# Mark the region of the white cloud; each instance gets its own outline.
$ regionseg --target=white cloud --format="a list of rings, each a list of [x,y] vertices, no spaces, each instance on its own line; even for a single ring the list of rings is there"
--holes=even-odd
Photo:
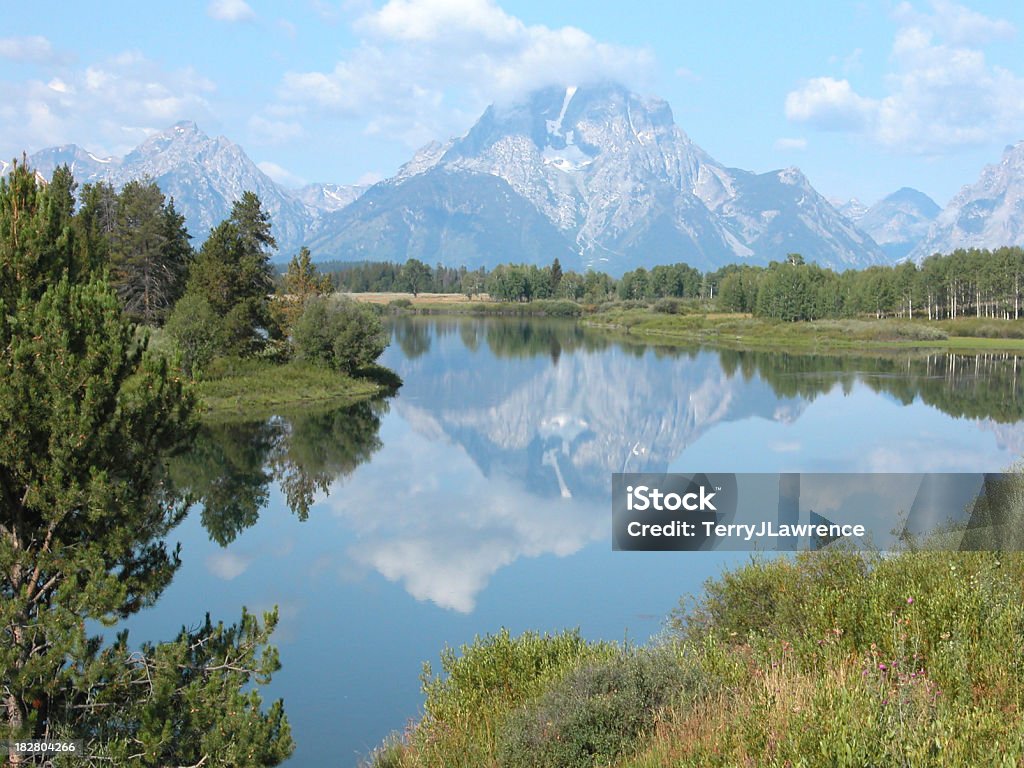
[[[58,93],[66,94],[72,92],[74,88],[59,78],[54,78],[46,85],[52,90]]]
[[[297,35],[298,29],[297,25],[287,19],[281,18],[275,22],[278,29],[290,39],[295,39]]]
[[[359,21],[358,26],[388,39],[410,42],[426,42],[463,43],[473,38],[488,46],[515,45],[525,28],[522,22],[508,14],[490,0],[390,0],[380,10],[366,15]]]
[[[954,45],[981,45],[996,40],[1012,39],[1016,32],[1014,25],[1008,21],[1000,19],[992,19],[968,8],[946,0],[932,0],[932,14],[917,12],[910,3],[904,2],[897,6],[894,15],[904,26],[920,28],[935,33]]]
[[[830,77],[818,77],[807,82],[801,90],[788,93],[785,103],[785,112],[788,119],[798,122],[808,122],[820,128],[832,130],[857,130],[863,127],[873,116],[877,109],[876,103],[855,93],[849,81],[845,80],[837,80]]]
[[[255,13],[245,0],[213,0],[207,7],[207,15],[216,20],[228,22],[232,22],[249,21],[255,19]]]
[[[257,167],[273,180],[278,183],[286,187],[299,187],[305,185],[305,180],[277,164],[269,161],[257,162]]]
[[[330,69],[286,73],[280,89],[280,100],[310,111],[364,121],[367,133],[402,139],[411,146],[419,146],[429,140],[449,136],[477,117],[487,103],[511,99],[544,85],[565,85],[612,79],[636,86],[652,67],[652,55],[644,50],[604,44],[576,27],[551,28],[541,25],[528,25],[506,12],[491,0],[391,0],[380,8],[367,10],[353,24],[362,41]]]
[[[780,453],[794,453],[803,450],[803,445],[798,441],[777,441],[769,444],[768,448],[773,452]]]
[[[0,82],[6,97],[0,107],[0,133],[4,138],[3,152],[34,151],[46,146],[73,142],[105,154],[120,154],[136,145],[149,135],[181,119],[203,120],[211,114],[207,96],[216,89],[213,83],[190,68],[169,72],[137,51],[127,51],[106,59],[74,67],[61,67],[60,76],[16,82]]]
[[[26,36],[24,37],[14,37],[0,38],[0,58],[38,63],[44,63],[50,61],[54,55],[52,45],[48,39],[42,36]]]
[[[863,69],[863,49],[857,47],[848,55],[843,57],[839,56],[833,56],[829,57],[829,63],[840,66],[844,73],[858,72]]]
[[[984,51],[975,46],[1014,35],[1014,28],[1009,22],[989,18],[961,6],[938,0],[927,15],[916,11],[907,4],[900,5],[895,15],[901,26],[895,35],[891,55],[892,71],[885,77],[885,94],[871,97],[858,92],[849,80],[826,77],[815,77],[785,97],[786,118],[825,130],[854,132],[891,149],[919,153],[938,154],[955,147],[1018,138],[1024,118],[1024,77],[1010,70],[988,64]]]

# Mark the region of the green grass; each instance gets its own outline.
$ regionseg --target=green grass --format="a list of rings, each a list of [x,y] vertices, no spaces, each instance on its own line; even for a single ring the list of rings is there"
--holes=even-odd
[[[387,378],[380,369],[369,369],[364,377],[354,378],[309,363],[293,362],[282,364],[258,360],[218,359],[203,376],[194,386],[200,402],[200,415],[205,419],[222,419],[242,415],[256,417],[271,414],[281,409],[328,403],[341,405],[381,394],[389,389]]]
[[[747,315],[706,313],[668,314],[645,308],[618,309],[614,306],[584,318],[586,325],[644,338],[656,339],[661,343],[701,343],[740,348],[782,348],[815,351],[830,351],[876,349],[935,348],[972,350],[1024,350],[1024,323],[989,320],[979,324],[965,319],[941,323],[924,320],[872,319],[825,320],[791,323],[755,318]]]
[[[559,768],[666,768],[678,766],[1017,766],[1024,760],[1024,555],[1005,553],[907,552],[887,557],[839,551],[753,561],[708,583],[701,599],[681,604],[663,641],[642,649],[582,645],[575,635],[543,639],[535,635],[486,639],[445,655],[445,676],[426,676],[426,717],[376,755],[375,768],[448,768],[452,766]]]
[[[433,302],[429,301],[417,301],[410,306],[400,305],[398,309],[412,313],[501,316],[577,317],[584,313],[583,306],[570,300],[546,299],[526,302],[499,302],[486,300]],[[392,301],[388,306],[396,303]]]

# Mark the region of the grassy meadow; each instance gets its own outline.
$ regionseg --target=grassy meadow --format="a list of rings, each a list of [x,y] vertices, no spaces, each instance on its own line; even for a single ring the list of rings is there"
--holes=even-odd
[[[839,552],[819,552],[752,562],[709,582],[701,599],[682,601],[661,639],[641,648],[583,641],[577,632],[511,637],[504,631],[442,654],[442,671],[423,671],[424,717],[381,747],[367,763],[375,768],[649,768],[675,766],[1019,766],[1024,760],[1024,557],[1018,554],[917,552],[886,556]]]

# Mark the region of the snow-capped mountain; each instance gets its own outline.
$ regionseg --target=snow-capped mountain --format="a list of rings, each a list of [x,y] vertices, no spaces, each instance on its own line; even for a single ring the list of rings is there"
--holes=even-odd
[[[203,133],[193,122],[185,121],[152,136],[123,158],[101,158],[74,145],[45,149],[29,157],[30,164],[47,179],[60,164],[68,164],[79,184],[106,181],[119,188],[132,179],[152,178],[186,218],[186,224],[196,243],[202,243],[211,228],[227,217],[234,202],[246,191],[256,192],[272,219],[273,231],[282,255],[289,254],[304,241],[315,216],[305,204],[275,183],[255,165],[238,145],[223,137],[212,138]]]
[[[503,226],[482,241],[475,260],[487,264],[489,244],[501,237],[521,254],[517,260],[550,262],[553,255],[536,237],[550,241],[552,233],[529,215],[529,227],[509,210],[485,212],[488,200],[499,205],[513,194],[542,216],[574,256],[573,267],[597,266],[617,274],[637,266],[680,261],[705,269],[739,261],[763,264],[797,250],[809,260],[840,268],[878,263],[885,258],[880,249],[818,194],[797,168],[760,174],[724,167],[691,141],[676,124],[666,102],[639,97],[616,84],[592,86],[543,89],[516,104],[490,107],[464,137],[423,148],[394,178],[373,188],[377,194],[324,219],[313,252],[399,253],[412,246],[411,254],[429,262],[449,260],[440,248],[466,214],[503,222]],[[477,195],[481,185],[491,188],[482,201]]]
[[[361,196],[368,189],[368,185],[344,185],[324,183],[313,183],[293,191],[294,196],[314,212],[331,212],[339,210],[349,205]]]
[[[906,257],[921,241],[927,234],[932,223],[940,211],[940,207],[929,196],[915,189],[904,187],[874,204],[869,208],[865,208],[854,199],[840,210],[879,245],[892,261]]]
[[[870,208],[856,198],[851,198],[847,201],[830,198],[829,202],[837,211],[851,221],[856,224]]]
[[[40,150],[31,156],[30,165],[49,180],[53,170],[60,165],[68,165],[78,183],[106,178],[116,172],[120,166],[120,159],[111,157],[101,158],[73,144]],[[7,163],[2,170],[6,171]]]
[[[986,166],[975,184],[964,187],[936,217],[926,236],[910,255],[918,262],[934,253],[948,253],[960,248],[995,248],[1014,245],[1024,245],[1024,140],[1006,148],[999,163]]]
[[[307,244],[317,259],[420,260],[476,268],[510,261],[548,264],[557,256],[567,268],[597,267],[618,274],[636,267],[683,261],[705,270],[736,262],[763,264],[797,251],[810,261],[837,268],[860,267],[887,260],[877,244],[817,193],[803,174],[794,168],[758,174],[725,166],[708,155],[677,126],[667,103],[608,84],[539,90],[517,104],[491,106],[465,136],[423,147],[394,177],[367,188],[318,183],[290,191],[272,181],[229,139],[204,135],[193,122],[182,122],[149,138],[124,158],[102,158],[72,145],[40,151],[29,160],[46,177],[60,163],[70,164],[79,183],[106,179],[116,186],[147,176],[156,181],[184,215],[195,242],[200,244],[245,190],[255,191],[271,216],[281,259]]]

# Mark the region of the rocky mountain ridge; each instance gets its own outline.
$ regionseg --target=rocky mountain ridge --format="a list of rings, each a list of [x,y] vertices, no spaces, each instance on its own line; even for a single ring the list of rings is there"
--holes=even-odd
[[[323,183],[287,190],[267,176],[237,144],[222,136],[213,139],[188,120],[152,136],[123,158],[102,157],[72,144],[33,153],[29,161],[44,178],[62,163],[70,166],[80,184],[104,180],[119,187],[131,179],[152,177],[182,212],[196,244],[228,213],[243,191],[254,190],[271,214],[282,260],[307,244],[318,259],[406,261],[410,257],[473,268],[511,261],[545,264],[557,256],[568,269],[596,268],[619,274],[635,267],[682,261],[704,270],[730,263],[764,264],[798,251],[808,260],[838,269],[857,268],[961,248],[1024,244],[1024,141],[1006,149],[1001,162],[984,169],[978,182],[966,188],[942,211],[924,194],[906,187],[869,207],[855,200],[839,203],[826,201],[796,167],[757,174],[723,165],[695,144],[675,122],[669,105],[660,99],[641,97],[614,83],[541,89],[519,103],[490,106],[465,135],[423,147],[392,177],[369,187]]]
[[[960,248],[985,248],[992,249],[1003,246],[1024,245],[1024,140],[1005,148],[1000,162],[986,166],[975,183],[964,187],[935,218],[926,235],[917,247],[911,252],[910,257],[919,262],[933,253],[948,253]]]

